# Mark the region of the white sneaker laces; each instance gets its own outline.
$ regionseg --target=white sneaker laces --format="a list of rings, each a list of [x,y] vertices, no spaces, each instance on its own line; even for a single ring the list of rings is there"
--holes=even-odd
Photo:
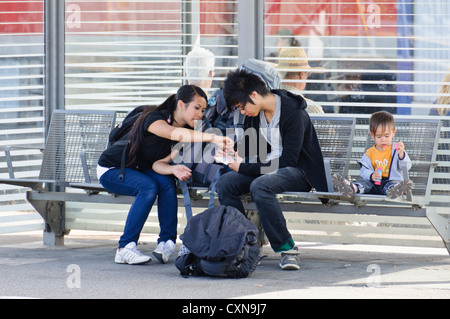
[[[123,257],[128,260],[132,261],[138,257],[143,256],[143,253],[138,249],[136,247],[132,248],[124,247],[121,252],[123,253]]]

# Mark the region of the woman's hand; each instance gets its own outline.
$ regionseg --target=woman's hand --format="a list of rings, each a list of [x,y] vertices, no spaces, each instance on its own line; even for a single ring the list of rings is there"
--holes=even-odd
[[[172,174],[176,177],[181,181],[185,181],[189,179],[192,175],[192,173],[191,169],[190,169],[184,165],[178,164],[180,165],[173,165],[172,168]]]
[[[230,138],[225,136],[213,135],[211,142],[217,145],[218,146],[218,150],[222,150],[224,152],[234,152],[234,141]]]

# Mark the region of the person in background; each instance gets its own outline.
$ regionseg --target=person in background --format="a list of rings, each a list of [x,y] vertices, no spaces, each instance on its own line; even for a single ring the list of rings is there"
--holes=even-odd
[[[211,51],[198,46],[197,46],[187,54],[186,59],[184,65],[185,75],[189,84],[198,86],[199,87],[206,91],[207,89],[211,88],[212,83],[214,74],[215,58],[214,54]]]
[[[278,54],[283,48],[294,47],[298,47],[303,45],[295,38],[295,37],[293,33],[290,29],[279,29],[277,33],[277,44],[276,42]]]
[[[308,62],[308,58],[305,51],[302,47],[291,47],[289,48],[285,48],[281,50],[279,56],[278,69],[282,80],[282,84],[281,88],[303,97],[307,104],[306,112],[311,113],[324,113],[322,106],[318,103],[304,97],[303,92],[306,86],[306,81],[312,72],[324,73],[324,69],[319,67],[311,67]]]
[[[439,93],[442,94],[446,94],[446,96],[443,95],[439,96],[437,100],[435,101],[436,107],[431,109],[429,115],[448,116],[450,116],[450,73],[449,73],[444,77],[443,82],[444,82],[441,87]]]

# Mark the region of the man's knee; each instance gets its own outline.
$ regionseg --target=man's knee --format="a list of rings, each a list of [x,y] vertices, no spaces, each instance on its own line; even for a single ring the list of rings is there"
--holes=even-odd
[[[255,201],[261,198],[266,198],[269,194],[269,196],[273,196],[274,195],[269,185],[265,182],[263,178],[256,178],[250,185],[250,192],[252,196],[252,197]]]
[[[220,199],[221,197],[221,195],[228,189],[226,188],[230,186],[231,179],[230,178],[230,174],[226,173],[219,178],[216,184],[216,190],[219,197]]]

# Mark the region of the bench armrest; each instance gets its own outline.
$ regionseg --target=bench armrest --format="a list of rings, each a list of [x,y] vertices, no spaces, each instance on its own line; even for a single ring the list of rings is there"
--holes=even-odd
[[[29,179],[20,179],[12,178],[8,179],[0,178],[0,182],[1,184],[5,184],[23,187],[27,187],[32,189],[36,191],[44,191],[45,189],[44,184],[51,185],[55,185],[55,181],[51,180]]]
[[[12,145],[6,145],[4,146],[0,146],[0,150],[2,151],[7,150],[13,149],[11,148],[18,149],[32,149],[37,150],[44,151],[45,148],[43,147],[34,147],[30,146]]]
[[[89,171],[87,163],[86,150],[82,149],[80,153],[80,158],[82,166],[84,178],[85,178],[85,183],[91,183],[91,177],[90,179]]]
[[[327,183],[328,192],[333,192],[334,190],[331,178],[331,167],[330,162],[331,158],[324,158],[324,164],[326,177]]]
[[[5,158],[8,170],[9,178],[14,179],[15,177],[14,173],[14,169],[12,163],[11,153],[10,152],[11,148],[20,149],[36,149],[41,151],[41,152],[45,149],[36,147],[15,146],[0,146],[0,150],[3,150],[5,154]]]

